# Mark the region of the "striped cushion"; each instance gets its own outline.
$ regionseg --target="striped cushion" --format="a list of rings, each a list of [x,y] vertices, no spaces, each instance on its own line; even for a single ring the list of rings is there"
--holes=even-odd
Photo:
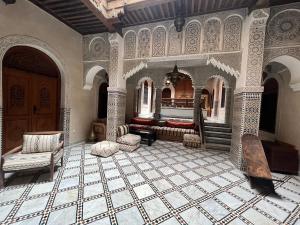
[[[121,125],[123,126],[119,126],[117,132],[117,137],[120,137],[129,133],[129,126],[127,125]]]
[[[58,147],[61,134],[55,134],[53,135],[24,135],[23,138],[23,142],[22,153],[27,154],[32,153],[51,152],[55,150]]]

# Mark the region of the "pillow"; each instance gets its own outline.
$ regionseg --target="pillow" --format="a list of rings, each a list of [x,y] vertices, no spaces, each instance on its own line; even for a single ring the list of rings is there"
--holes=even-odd
[[[184,122],[176,121],[168,120],[166,124],[167,127],[179,128],[190,129],[194,129],[195,124],[192,122]]]
[[[136,124],[144,125],[148,125],[150,126],[155,125],[155,120],[151,119],[141,118],[135,117],[137,118],[132,118],[131,121],[131,123]]]
[[[51,152],[55,150],[59,145],[60,141],[60,138],[61,134],[55,134],[51,135],[23,135],[23,140],[22,153],[27,154],[32,153]]]
[[[122,125],[118,127],[117,132],[117,137],[120,137],[129,133],[129,126],[127,125]]]

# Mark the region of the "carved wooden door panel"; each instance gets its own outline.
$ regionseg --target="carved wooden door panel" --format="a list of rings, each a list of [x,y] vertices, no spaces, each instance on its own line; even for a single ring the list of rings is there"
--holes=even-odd
[[[4,116],[3,125],[4,131],[3,135],[4,153],[11,149],[22,144],[22,135],[27,131],[31,131],[31,116],[30,87],[30,78],[26,72],[21,71],[13,69],[5,68],[3,70],[3,92]]]
[[[50,131],[57,130],[57,100],[58,96],[57,91],[57,87],[58,83],[56,78],[54,78],[43,76],[38,76],[34,75],[31,77],[34,77],[33,82],[32,113],[32,131]]]
[[[50,131],[57,130],[58,124],[58,104],[59,100],[58,87],[59,83],[57,78],[54,78],[30,73],[15,69],[8,68],[4,68],[3,73],[3,82],[4,118],[3,123],[4,131],[3,135],[4,145],[3,147],[4,153],[22,144],[24,132],[33,131]]]

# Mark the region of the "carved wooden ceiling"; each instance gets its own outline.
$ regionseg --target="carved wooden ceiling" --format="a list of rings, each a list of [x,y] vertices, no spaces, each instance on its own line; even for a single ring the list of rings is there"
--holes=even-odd
[[[176,12],[176,2],[181,0],[72,0],[68,1],[62,0],[29,0],[52,15],[82,34],[90,34],[110,31],[111,32],[117,31],[117,25],[120,21],[118,18],[118,13],[124,13],[123,27],[131,26],[167,20],[175,18]],[[185,7],[185,16],[187,17],[210,13],[234,9],[245,8],[252,10],[256,8],[262,8],[276,5],[280,5],[294,2],[298,2],[298,0],[183,0]]]

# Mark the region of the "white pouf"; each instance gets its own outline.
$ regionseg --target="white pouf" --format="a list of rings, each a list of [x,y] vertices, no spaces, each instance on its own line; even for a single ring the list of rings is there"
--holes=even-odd
[[[99,142],[91,146],[91,154],[94,155],[104,157],[108,157],[119,151],[119,144],[115,143],[116,142],[106,141],[101,141],[103,142]]]

